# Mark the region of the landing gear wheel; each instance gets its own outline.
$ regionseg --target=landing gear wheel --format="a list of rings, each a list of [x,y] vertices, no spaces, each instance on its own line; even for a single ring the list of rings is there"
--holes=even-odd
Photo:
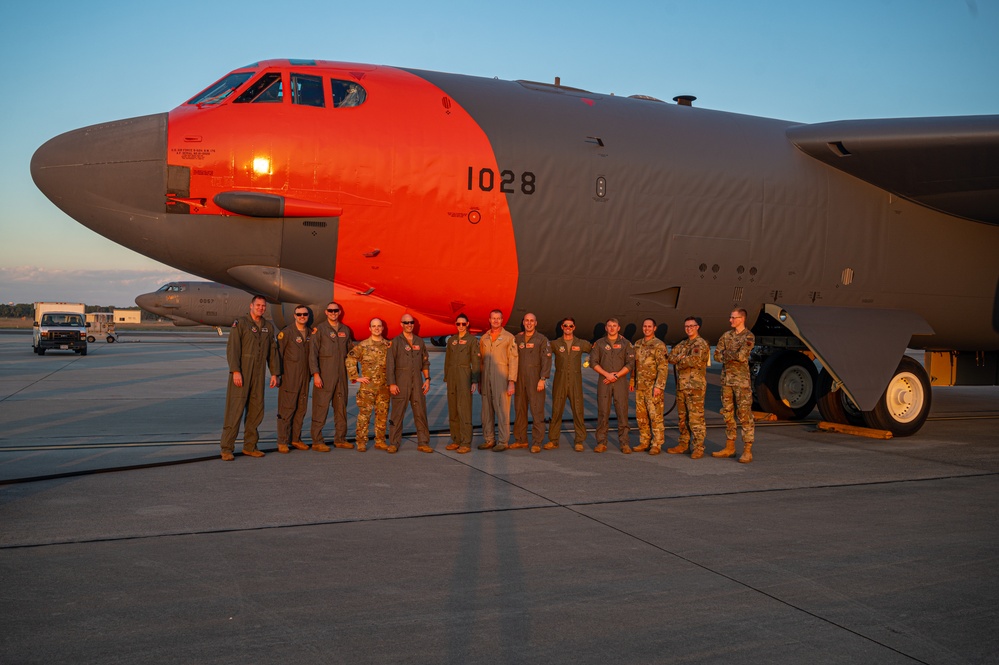
[[[819,374],[816,388],[817,406],[822,419],[829,422],[859,426],[865,426],[863,414],[842,389],[832,390],[833,378],[827,370],[823,369]]]
[[[93,335],[87,337],[88,344],[89,343],[93,343],[97,340],[96,339]]]
[[[885,391],[879,399],[875,409],[864,413],[864,419],[869,427],[891,431],[894,436],[909,436],[915,433],[921,428],[927,417],[931,406],[931,389],[928,376],[922,365],[908,356],[904,356],[898,366]]]
[[[754,394],[761,410],[775,414],[780,420],[797,420],[807,417],[815,407],[817,374],[813,361],[798,351],[781,351],[771,356],[764,361],[756,378],[754,388]]]
[[[442,347],[446,346],[446,342],[447,338],[446,336],[441,336],[437,337],[431,337],[431,341],[433,346],[438,347]]]

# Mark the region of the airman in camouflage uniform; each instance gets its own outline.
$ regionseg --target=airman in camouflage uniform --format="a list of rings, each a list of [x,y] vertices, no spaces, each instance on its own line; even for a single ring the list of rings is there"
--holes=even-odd
[[[598,419],[596,431],[597,444],[593,452],[600,453],[606,451],[610,409],[613,401],[617,415],[619,440],[621,452],[630,455],[629,436],[630,428],[628,419],[629,381],[625,378],[627,374],[634,371],[635,357],[633,345],[629,341],[619,334],[620,324],[616,318],[611,318],[605,323],[606,336],[593,343],[590,358],[591,367],[601,376],[597,385]]]
[[[227,360],[229,371],[225,405],[224,425],[220,444],[222,461],[232,461],[235,441],[238,433],[240,421],[245,413],[243,444],[243,454],[252,457],[263,457],[264,453],[257,448],[258,436],[257,428],[263,420],[265,366],[269,366],[271,374],[270,387],[277,387],[280,382],[280,361],[275,341],[273,323],[265,319],[266,301],[262,296],[256,296],[251,301],[250,314],[234,321],[227,342]]]
[[[754,423],[752,411],[752,396],[751,377],[748,362],[751,351],[755,343],[755,337],[745,326],[747,312],[743,308],[732,311],[730,321],[733,329],[724,333],[718,341],[714,354],[715,360],[722,362],[723,366],[721,374],[722,397],[722,408],[720,412],[725,417],[726,429],[726,448],[711,454],[715,457],[731,457],[735,455],[736,416],[741,427],[744,446],[744,451],[739,461],[746,464],[752,461],[752,447],[754,440]]]
[[[375,412],[375,443],[385,445],[390,394],[386,376],[386,358],[391,343],[383,338],[384,323],[376,317],[369,324],[370,336],[365,340],[355,345],[348,354],[345,363],[347,374],[351,382],[360,384],[356,397],[358,408],[355,438],[358,452],[366,452],[370,415],[373,408]],[[357,370],[360,363],[360,374]]]
[[[703,458],[704,442],[706,432],[704,410],[706,386],[706,368],[709,360],[710,346],[704,339],[699,336],[700,318],[688,317],[684,322],[684,328],[687,338],[674,346],[669,355],[668,360],[677,367],[677,403],[679,438],[677,445],[666,451],[675,454],[686,452],[693,438],[693,446],[692,459]]]
[[[654,319],[646,318],[642,325],[643,338],[634,345],[636,374],[632,382],[632,388],[636,394],[636,416],[639,432],[639,445],[633,449],[639,453],[651,447],[658,451],[664,443],[664,393],[668,375],[668,367],[666,345],[655,336],[656,323]]]

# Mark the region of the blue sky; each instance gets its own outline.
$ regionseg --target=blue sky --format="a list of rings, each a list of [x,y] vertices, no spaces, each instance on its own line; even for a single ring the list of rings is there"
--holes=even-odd
[[[0,118],[0,302],[62,300],[131,306],[134,296],[184,274],[121,247],[74,222],[43,197],[30,180],[29,163],[33,150],[53,136],[84,125],[170,110],[231,69],[265,58],[290,57],[366,62],[501,78],[551,81],[557,75],[565,85],[618,95],[645,94],[668,100],[679,94],[694,94],[702,107],[811,123],[850,118],[999,114],[999,0],[830,0],[784,1],[688,0],[465,3],[436,1],[344,3],[333,0],[289,2],[176,0],[164,3],[61,0],[8,5],[0,25],[0,52],[8,63]]]

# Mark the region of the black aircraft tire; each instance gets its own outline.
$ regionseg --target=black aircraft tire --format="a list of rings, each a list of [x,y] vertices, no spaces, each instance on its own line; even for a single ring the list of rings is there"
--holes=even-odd
[[[891,431],[894,436],[902,437],[914,434],[922,427],[930,411],[932,396],[929,378],[922,364],[905,355],[900,362],[887,387],[872,411],[864,412],[864,420],[869,427]]]
[[[818,377],[816,391],[818,410],[823,420],[834,423],[861,426],[866,424],[862,412],[856,408],[842,390],[831,391],[833,380],[831,374],[823,368]]]
[[[754,388],[754,395],[761,410],[775,414],[780,420],[797,420],[807,417],[815,407],[816,399],[817,372],[812,360],[800,352],[784,350],[773,355],[764,361],[756,378]]]
[[[446,346],[446,342],[447,338],[446,336],[441,336],[437,337],[431,337],[431,342],[433,346],[438,347],[442,347]]]

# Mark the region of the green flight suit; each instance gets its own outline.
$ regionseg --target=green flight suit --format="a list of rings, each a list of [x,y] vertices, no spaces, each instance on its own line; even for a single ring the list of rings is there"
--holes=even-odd
[[[455,334],[448,338],[446,345],[444,371],[444,381],[446,382],[450,433],[452,443],[470,448],[472,440],[472,405],[471,384],[479,384],[481,360],[479,353],[479,339],[470,333],[463,335]]]
[[[552,411],[548,434],[548,440],[555,443],[559,442],[566,399],[570,403],[574,427],[574,444],[582,445],[586,438],[586,432],[584,418],[584,403],[581,371],[583,354],[590,353],[591,345],[589,341],[573,337],[567,341],[563,335],[550,343],[555,370],[552,391]]]
[[[277,343],[282,365],[281,374],[282,378],[278,396],[277,439],[279,445],[287,445],[293,442],[301,442],[304,417],[308,407],[309,387],[313,379],[309,371],[309,340],[312,328],[300,332],[294,323],[279,331]]]
[[[263,318],[258,322],[247,314],[233,322],[227,342],[226,354],[229,371],[229,379],[227,387],[223,430],[220,444],[222,452],[233,453],[240,420],[245,414],[243,442],[243,450],[247,452],[257,450],[258,428],[263,419],[264,411],[265,367],[268,366],[273,376],[280,376],[280,361],[275,341],[273,323]],[[233,372],[241,372],[243,386],[238,387],[233,384]]]

